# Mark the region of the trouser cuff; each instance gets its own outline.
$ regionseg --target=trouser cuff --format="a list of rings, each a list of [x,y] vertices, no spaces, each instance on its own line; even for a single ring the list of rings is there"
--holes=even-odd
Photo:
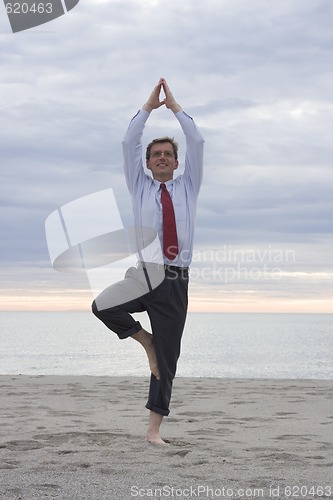
[[[145,407],[150,410],[154,412],[164,416],[168,416],[170,412],[171,411],[167,410],[156,407],[148,402],[147,403]]]
[[[126,331],[126,332],[117,333],[119,339],[125,339],[140,331],[142,328],[140,322],[136,322],[136,323],[131,329]]]

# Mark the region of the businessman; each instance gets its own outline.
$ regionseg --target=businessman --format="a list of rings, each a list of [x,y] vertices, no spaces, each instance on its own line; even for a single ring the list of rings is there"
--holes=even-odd
[[[165,79],[161,77],[147,101],[131,121],[123,141],[124,168],[127,185],[132,198],[135,227],[140,228],[152,227],[156,232],[161,252],[152,251],[139,259],[137,268],[131,268],[126,272],[124,280],[109,287],[96,298],[92,305],[93,312],[108,328],[116,333],[120,339],[131,338],[140,343],[146,351],[151,373],[148,401],[145,407],[150,411],[148,428],[146,438],[148,442],[159,445],[166,445],[167,441],[161,438],[160,427],[164,416],[168,416],[173,382],[180,353],[182,335],[187,314],[189,267],[192,258],[194,229],[197,199],[202,179],[203,165],[203,149],[204,141],[192,118],[185,113],[175,99]],[[166,137],[155,139],[148,145],[146,152],[146,166],[152,175],[145,174],[142,153],[142,136],[145,124],[152,111],[164,106],[171,110],[178,121],[186,138],[185,168],[183,174],[173,177],[178,165],[178,146],[174,139]],[[151,327],[151,333],[142,328],[141,324],[133,318],[132,313],[147,311]],[[143,295],[133,299],[131,293],[137,282],[149,286]],[[152,286],[149,279],[152,270],[163,270],[163,278]],[[113,298],[126,296],[128,291],[128,298],[119,305],[113,305]]]

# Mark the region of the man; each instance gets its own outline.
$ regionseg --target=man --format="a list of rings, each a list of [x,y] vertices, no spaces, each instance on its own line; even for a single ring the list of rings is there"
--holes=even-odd
[[[124,167],[127,184],[132,197],[135,223],[136,228],[154,227],[163,251],[159,255],[154,249],[139,260],[138,269],[132,268],[127,272],[123,281],[110,287],[101,293],[93,303],[92,308],[95,315],[122,339],[131,337],[143,346],[147,355],[151,372],[149,395],[146,406],[150,411],[149,424],[146,438],[149,443],[164,445],[167,443],[160,437],[160,427],[164,416],[168,415],[173,381],[180,352],[181,339],[187,312],[188,270],[192,256],[194,224],[197,198],[202,180],[204,140],[192,120],[175,100],[165,79],[161,78],[143,107],[132,120],[123,141]],[[152,111],[164,105],[174,113],[182,128],[186,138],[186,153],[184,174],[174,179],[174,173],[178,166],[178,147],[174,140],[167,137],[156,139],[148,145],[146,153],[146,165],[153,177],[146,175],[143,168],[141,140],[145,123]],[[139,322],[135,321],[131,313],[147,311],[151,324],[152,334],[143,329]],[[132,298],[131,289],[144,281],[148,284],[149,289],[140,297]],[[163,278],[152,287],[149,278],[151,269],[159,269],[163,268]],[[112,298],[128,294],[128,300],[119,305],[108,307],[108,302],[112,305]],[[162,88],[165,95],[165,99],[159,100]],[[162,254],[162,267],[160,259]]]

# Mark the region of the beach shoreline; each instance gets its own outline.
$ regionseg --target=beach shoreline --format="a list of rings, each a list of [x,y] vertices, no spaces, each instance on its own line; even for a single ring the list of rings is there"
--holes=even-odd
[[[162,436],[170,441],[170,447],[158,447],[148,444],[144,439],[149,413],[145,408],[149,379],[142,377],[0,375],[1,393],[0,445],[1,469],[0,499],[9,500],[29,500],[35,498],[87,499],[91,500],[144,498],[241,498],[242,491],[245,498],[257,498],[320,498],[333,496],[333,380],[187,378],[175,377],[170,416],[165,418],[162,428]]]

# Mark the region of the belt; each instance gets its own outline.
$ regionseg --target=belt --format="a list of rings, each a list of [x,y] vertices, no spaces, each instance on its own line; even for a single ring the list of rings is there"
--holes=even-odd
[[[175,272],[179,274],[185,273],[189,271],[189,267],[182,267],[170,265],[165,264],[164,267],[163,265],[165,271]]]
[[[175,272],[179,274],[185,273],[189,271],[189,267],[181,267],[172,265],[164,264],[151,263],[139,261],[139,265],[143,266],[141,267],[143,268],[151,266],[156,266],[157,271],[158,270],[162,270],[169,271],[175,273]]]

